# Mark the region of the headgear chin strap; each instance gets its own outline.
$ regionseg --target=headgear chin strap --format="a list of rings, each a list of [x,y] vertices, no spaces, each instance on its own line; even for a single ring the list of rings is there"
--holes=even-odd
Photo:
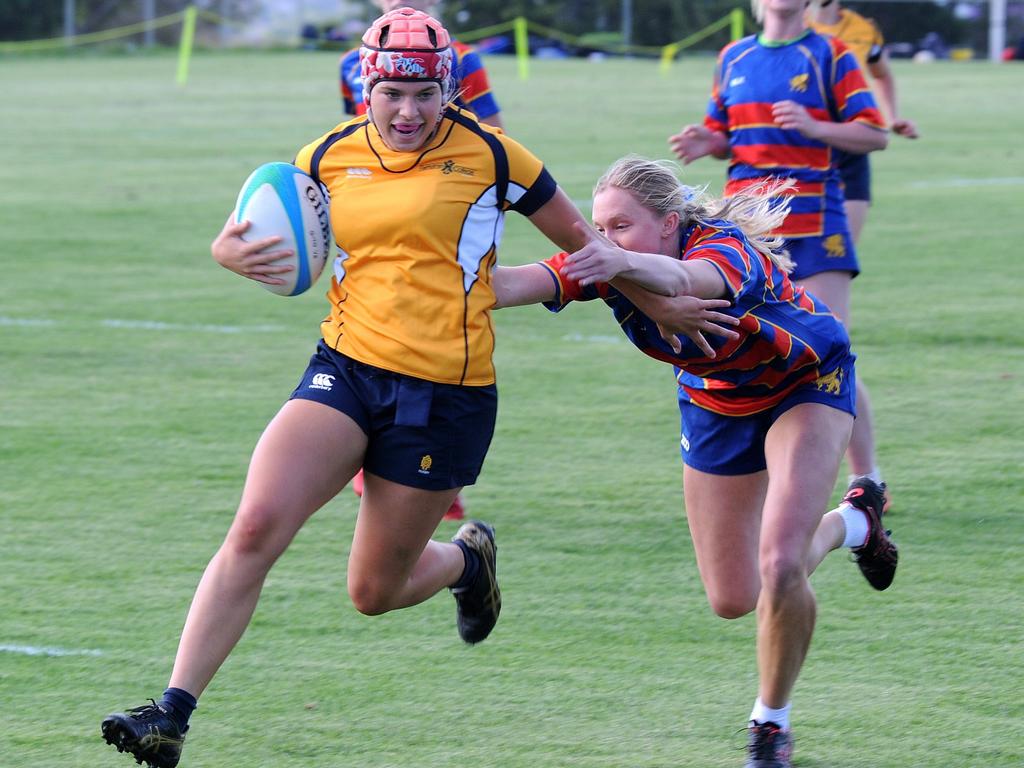
[[[440,22],[423,12],[404,6],[385,14],[376,20],[363,36],[359,53],[364,100],[369,107],[371,89],[381,80],[406,81],[432,81],[440,84],[443,104],[447,104],[451,97],[453,88],[452,74],[453,56],[450,36]]]

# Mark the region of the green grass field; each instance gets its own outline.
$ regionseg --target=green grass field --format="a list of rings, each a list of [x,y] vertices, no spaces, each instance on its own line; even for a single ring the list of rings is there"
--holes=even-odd
[[[250,450],[263,427],[294,386],[315,344],[326,282],[296,299],[281,299],[215,266],[208,250],[248,172],[263,161],[284,160],[339,121],[334,54],[198,54],[186,89],[174,86],[174,56],[1,59],[4,128],[0,156],[0,759],[2,768],[129,766],[98,737],[101,717],[163,691],[192,589],[233,516]],[[472,649],[459,643],[449,596],[380,618],[359,616],[345,596],[345,565],[356,504],[347,491],[313,518],[272,573],[252,626],[201,702],[182,761],[185,768],[241,765],[280,768],[653,768],[741,766],[744,724],[756,691],[752,616],[729,623],[713,616],[704,601],[683,516],[673,374],[626,345],[604,307],[581,305],[556,317],[536,307],[498,312],[501,404],[497,434],[481,481],[465,493],[472,512],[498,526],[505,607],[492,639]],[[1008,768],[1024,764],[1019,722],[1024,713],[1024,492],[1024,330],[1021,325],[1024,176],[1024,67],[981,64],[896,65],[905,113],[919,122],[921,141],[895,140],[874,162],[876,200],[861,248],[864,273],[855,283],[853,332],[859,373],[872,387],[881,461],[897,501],[892,523],[903,556],[894,588],[875,594],[841,553],[828,559],[813,579],[820,601],[818,632],[793,702],[798,768]],[[665,157],[667,135],[704,111],[712,60],[680,61],[666,78],[652,61],[532,62],[530,82],[519,82],[510,59],[488,61],[510,132],[537,153],[582,207],[603,167],[627,151]],[[502,258],[507,264],[547,257],[553,250],[519,217],[510,217]],[[725,165],[706,159],[686,169],[686,179],[720,190]]]

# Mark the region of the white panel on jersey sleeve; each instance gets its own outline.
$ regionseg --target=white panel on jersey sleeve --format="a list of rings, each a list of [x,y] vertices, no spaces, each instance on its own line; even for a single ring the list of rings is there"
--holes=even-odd
[[[507,200],[510,205],[515,205],[527,191],[526,188],[513,182],[509,182],[506,196]]]
[[[492,247],[497,248],[503,231],[503,213],[497,204],[497,191],[495,186],[490,186],[468,210],[460,235],[457,260],[464,272],[464,290],[468,293],[478,278],[482,262]]]

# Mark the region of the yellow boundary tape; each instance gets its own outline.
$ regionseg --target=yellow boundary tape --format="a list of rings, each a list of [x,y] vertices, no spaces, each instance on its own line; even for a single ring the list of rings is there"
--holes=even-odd
[[[181,23],[187,11],[180,11],[175,13],[149,21],[101,31],[68,37],[53,38],[28,41],[0,42],[0,52],[27,52],[45,50],[58,49],[75,45],[88,44],[108,41],[135,34],[151,29],[157,29],[175,24]]]
[[[528,38],[530,32],[574,46],[591,48],[611,53],[626,54],[660,55],[660,67],[663,74],[668,72],[675,57],[683,50],[729,26],[733,41],[742,36],[745,27],[756,29],[745,12],[735,8],[730,14],[681,40],[665,46],[643,46],[619,44],[595,45],[585,42],[582,38],[518,17],[512,21],[460,33],[459,40],[473,42],[509,31],[513,31],[519,76],[524,80],[528,78]],[[213,23],[238,25],[238,22],[226,19],[208,10],[198,10],[191,4],[185,10],[152,20],[82,35],[29,41],[0,42],[0,53],[42,51],[113,40],[145,31],[182,23],[177,79],[179,85],[185,85],[187,79],[197,17]]]

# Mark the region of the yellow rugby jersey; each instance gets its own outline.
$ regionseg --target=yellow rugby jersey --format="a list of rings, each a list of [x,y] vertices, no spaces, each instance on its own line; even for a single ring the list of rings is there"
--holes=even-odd
[[[507,209],[529,216],[554,196],[556,184],[539,159],[500,131],[481,124],[466,112],[449,106],[432,141],[416,153],[390,151],[365,115],[345,123],[300,150],[294,162],[329,191],[331,224],[338,250],[328,295],[332,310],[320,327],[325,342],[339,352],[369,365],[436,382],[480,386],[494,383],[494,333],[489,313],[496,300],[490,283]]]
[[[809,24],[816,32],[838,38],[854,53],[867,81],[871,81],[868,65],[879,60],[883,52],[884,39],[880,30],[874,21],[848,9],[840,9],[840,20],[835,24],[828,25],[813,21]]]

